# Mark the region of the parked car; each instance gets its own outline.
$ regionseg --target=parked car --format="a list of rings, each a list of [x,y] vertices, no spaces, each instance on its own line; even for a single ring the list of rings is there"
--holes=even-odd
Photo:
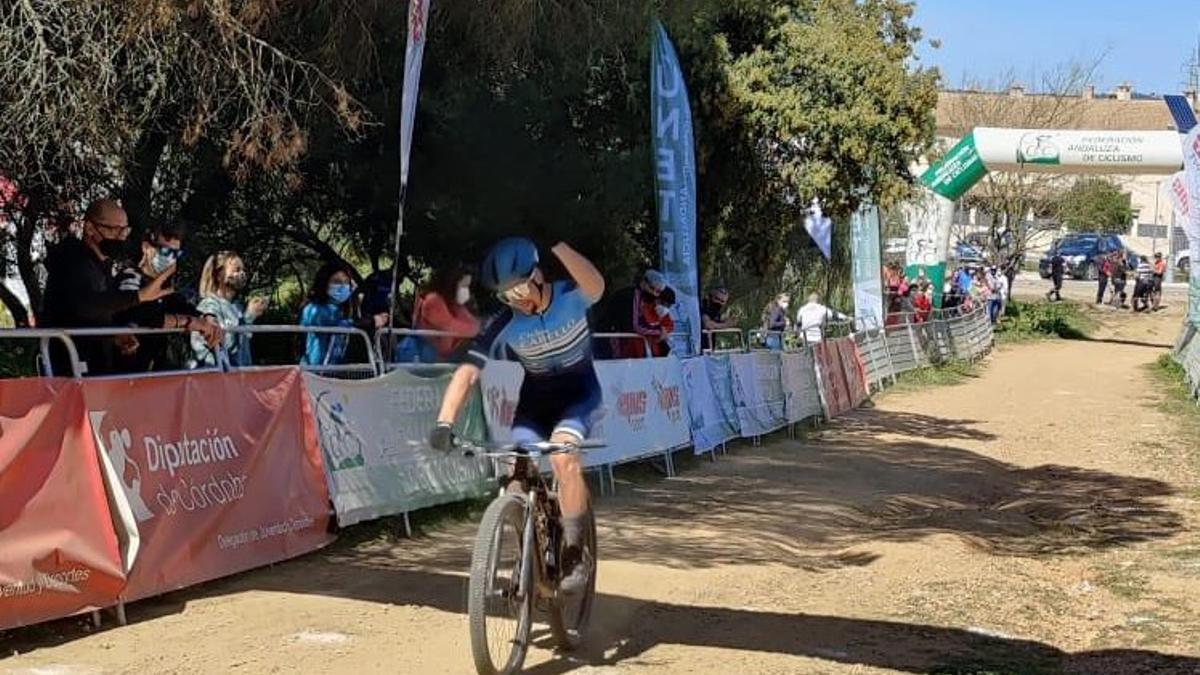
[[[1039,274],[1043,279],[1050,278],[1050,262],[1056,251],[1064,257],[1066,274],[1075,279],[1097,280],[1099,276],[1101,258],[1115,251],[1122,251],[1132,269],[1137,267],[1138,255],[1126,247],[1118,235],[1088,234],[1068,234],[1056,241],[1039,261]]]
[[[1186,249],[1175,253],[1175,264],[1176,268],[1185,279],[1190,275],[1190,251]]]
[[[969,266],[980,266],[986,263],[986,259],[985,254],[982,248],[971,243],[961,241],[954,246],[950,252],[950,260],[957,263]]]

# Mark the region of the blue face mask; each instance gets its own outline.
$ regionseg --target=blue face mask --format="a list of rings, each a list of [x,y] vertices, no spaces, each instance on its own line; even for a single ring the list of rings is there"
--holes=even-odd
[[[339,305],[343,304],[350,299],[353,290],[349,284],[331,284],[328,288],[328,295],[331,301]]]
[[[175,256],[164,255],[160,252],[156,252],[153,256],[150,262],[151,267],[155,274],[160,274],[176,262]]]

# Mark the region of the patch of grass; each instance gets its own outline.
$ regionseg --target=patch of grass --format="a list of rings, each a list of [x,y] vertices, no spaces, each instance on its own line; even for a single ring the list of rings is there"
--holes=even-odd
[[[1145,597],[1149,589],[1149,579],[1130,566],[1113,566],[1102,571],[1097,581],[1101,585],[1117,596],[1129,600],[1136,600]]]
[[[1183,368],[1170,354],[1162,354],[1157,360],[1147,366],[1151,377],[1159,391],[1163,393],[1163,397],[1157,404],[1157,408],[1162,412],[1172,417],[1181,427],[1175,438],[1200,438],[1200,409],[1194,399]]]
[[[962,384],[969,379],[978,377],[976,366],[968,361],[960,360],[951,360],[938,365],[909,371],[902,373],[897,377],[895,386],[887,391],[911,391],[936,386],[950,386]]]
[[[1046,302],[1030,302],[1014,300],[1009,304],[1004,317],[996,329],[996,339],[1002,343],[1010,343],[1041,339],[1087,339],[1097,327],[1096,321],[1087,315],[1079,304],[1068,301],[1054,303]]]

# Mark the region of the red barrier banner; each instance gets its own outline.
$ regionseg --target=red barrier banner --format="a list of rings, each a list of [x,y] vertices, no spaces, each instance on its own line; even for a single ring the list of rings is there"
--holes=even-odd
[[[832,418],[842,414],[852,409],[848,385],[845,376],[837,341],[826,341],[814,345],[814,353],[824,396],[827,417]]]
[[[847,384],[851,408],[856,408],[863,404],[869,397],[869,392],[865,368],[863,364],[861,354],[857,345],[851,337],[837,339],[840,356]]]
[[[140,540],[123,600],[136,600],[283,560],[320,548],[333,540],[328,531],[330,505],[309,401],[298,368],[282,368],[238,373],[200,373],[166,377],[85,381],[82,385],[90,423],[120,482],[111,490],[127,501]]]
[[[0,630],[68,616],[82,611],[115,605],[126,581],[92,433],[86,423],[83,397],[78,384],[70,380],[54,379],[0,380]]]

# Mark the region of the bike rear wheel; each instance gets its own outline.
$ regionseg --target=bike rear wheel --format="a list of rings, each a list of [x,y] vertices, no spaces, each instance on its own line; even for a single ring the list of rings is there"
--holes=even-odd
[[[528,647],[533,596],[532,561],[525,562],[525,503],[522,497],[510,494],[500,496],[489,505],[480,524],[473,551],[468,596],[468,612],[470,639],[476,670],[481,675],[508,675],[520,671]]]
[[[553,638],[561,650],[570,651],[578,649],[584,642],[594,603],[596,579],[599,559],[598,555],[596,527],[594,513],[589,509],[584,534],[586,547],[591,552],[592,562],[592,570],[585,591],[577,596],[565,596],[560,592],[550,604],[547,617]]]

